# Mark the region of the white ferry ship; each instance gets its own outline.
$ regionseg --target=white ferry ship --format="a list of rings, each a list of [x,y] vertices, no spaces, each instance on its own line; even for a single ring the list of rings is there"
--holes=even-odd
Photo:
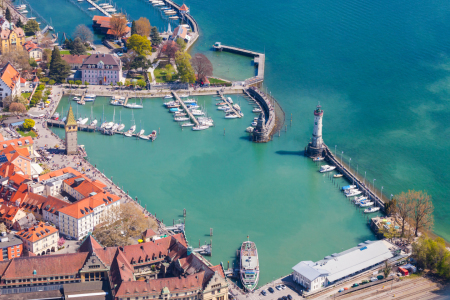
[[[258,283],[259,277],[259,265],[257,249],[255,243],[250,241],[246,241],[242,243],[240,254],[240,278],[243,286],[248,292],[254,291]]]

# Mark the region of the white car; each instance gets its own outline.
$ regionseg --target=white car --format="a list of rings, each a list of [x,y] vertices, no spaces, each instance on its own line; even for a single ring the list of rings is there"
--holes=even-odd
[[[378,278],[374,277],[373,277],[369,280],[372,282],[378,281]]]
[[[281,289],[285,290],[283,289],[286,289],[286,286],[283,284],[279,285],[281,288]]]
[[[279,285],[277,285],[276,288],[278,290],[282,290],[282,287]]]

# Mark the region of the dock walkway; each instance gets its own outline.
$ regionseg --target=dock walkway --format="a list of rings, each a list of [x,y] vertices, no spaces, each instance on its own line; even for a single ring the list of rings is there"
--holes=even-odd
[[[87,0],[88,4],[89,3],[102,13],[106,16],[109,17],[111,17],[111,14],[110,14],[104,10],[104,9],[99,6],[94,2],[91,0]]]
[[[218,91],[218,93],[221,98],[227,105],[232,111],[234,113],[240,118],[242,118],[242,114],[240,112],[236,111],[236,110],[233,106],[226,98],[222,93]]]
[[[199,126],[199,123],[197,119],[191,112],[187,107],[185,103],[180,98],[177,94],[177,93],[173,91],[172,93],[175,98],[176,98],[188,115],[189,117],[196,126]]]
[[[325,148],[325,158],[328,163],[335,166],[337,171],[344,175],[345,178],[352,184],[356,185],[363,193],[365,195],[370,199],[375,202],[375,206],[380,207],[380,209],[384,211],[385,207],[384,201],[372,190],[363,182],[359,179],[338,160],[326,145]]]

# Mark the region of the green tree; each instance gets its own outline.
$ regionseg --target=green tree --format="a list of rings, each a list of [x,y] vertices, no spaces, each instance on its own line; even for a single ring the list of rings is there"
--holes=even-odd
[[[431,271],[436,271],[442,275],[440,276],[449,276],[450,274],[446,273],[446,270],[450,269],[449,262],[449,257],[450,253],[445,246],[445,241],[439,237],[434,240],[429,238],[424,234],[419,237],[419,238],[412,246],[412,257],[417,261],[417,265],[419,268],[428,269]]]
[[[40,82],[45,83],[49,82],[50,79],[48,77],[44,77],[40,79]]]
[[[391,272],[392,268],[390,264],[389,266],[388,260],[385,260],[384,264],[383,273],[385,278],[387,278]]]
[[[80,80],[76,80],[75,83],[78,87],[79,89],[79,87],[82,83],[82,81]]]
[[[9,111],[17,115],[22,113],[26,112],[26,109],[24,105],[20,103],[14,102],[9,105]]]
[[[22,21],[20,17],[16,23],[16,27],[23,28],[25,26]]]
[[[49,70],[49,78],[54,80],[59,83],[63,83],[66,78],[70,75],[70,67],[65,61],[61,59],[61,56],[59,50],[57,46],[55,46],[52,55]]]
[[[33,35],[38,31],[40,30],[38,22],[35,20],[29,20],[24,27],[25,34],[28,35]]]
[[[186,52],[178,51],[175,56],[175,61],[180,79],[183,83],[191,83],[195,82],[195,74],[193,69],[190,63],[191,56],[187,53]]]
[[[25,130],[29,130],[35,126],[35,121],[32,119],[25,119],[23,124],[22,126]]]
[[[161,36],[159,34],[157,27],[152,27],[151,32],[151,34],[152,44],[157,45],[161,44],[162,40]]]
[[[121,88],[123,85],[123,83],[119,81],[118,83],[117,81],[117,85]]]
[[[145,37],[141,36],[137,34],[133,34],[128,40],[127,43],[127,47],[128,49],[133,50],[139,55],[143,55],[150,54],[151,50],[151,42]]]
[[[85,81],[84,84],[86,88],[88,87],[89,83],[88,81]]]
[[[70,51],[71,54],[74,55],[82,55],[86,53],[86,48],[80,37],[76,37],[73,41],[71,50]]]
[[[183,39],[179,38],[178,39],[177,37],[176,42],[179,46],[181,51],[184,51],[186,47],[186,43]]]
[[[166,81],[171,81],[172,79],[172,73],[171,72],[167,72],[165,76]]]
[[[48,84],[50,85],[54,85],[55,84],[55,80],[51,79],[52,80],[49,80]]]
[[[137,83],[138,86],[142,88],[145,88],[146,87],[146,83],[145,80],[138,80]]]
[[[69,82],[71,89],[72,87],[72,86],[75,82],[72,80],[68,80],[68,84]]]
[[[30,58],[29,63],[31,67],[36,68],[38,67],[38,65],[34,58]]]
[[[136,28],[136,24],[134,20],[132,22],[131,31],[131,35],[137,34]]]
[[[6,20],[8,20],[10,23],[12,19],[11,13],[9,9],[9,7],[6,8],[5,16]]]

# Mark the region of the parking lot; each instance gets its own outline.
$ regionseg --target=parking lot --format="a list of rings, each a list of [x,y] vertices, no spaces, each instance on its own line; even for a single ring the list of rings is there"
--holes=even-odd
[[[295,290],[295,286],[291,278],[291,274],[287,276],[279,279],[269,283],[263,286],[251,293],[247,294],[238,294],[235,299],[242,300],[279,300],[277,299],[284,300],[289,300],[288,296],[290,295],[291,299],[300,299],[303,297]],[[279,287],[277,290],[276,286],[282,285],[285,288]],[[272,292],[268,291],[270,287],[274,291]],[[265,295],[262,294],[263,291],[265,291]]]

